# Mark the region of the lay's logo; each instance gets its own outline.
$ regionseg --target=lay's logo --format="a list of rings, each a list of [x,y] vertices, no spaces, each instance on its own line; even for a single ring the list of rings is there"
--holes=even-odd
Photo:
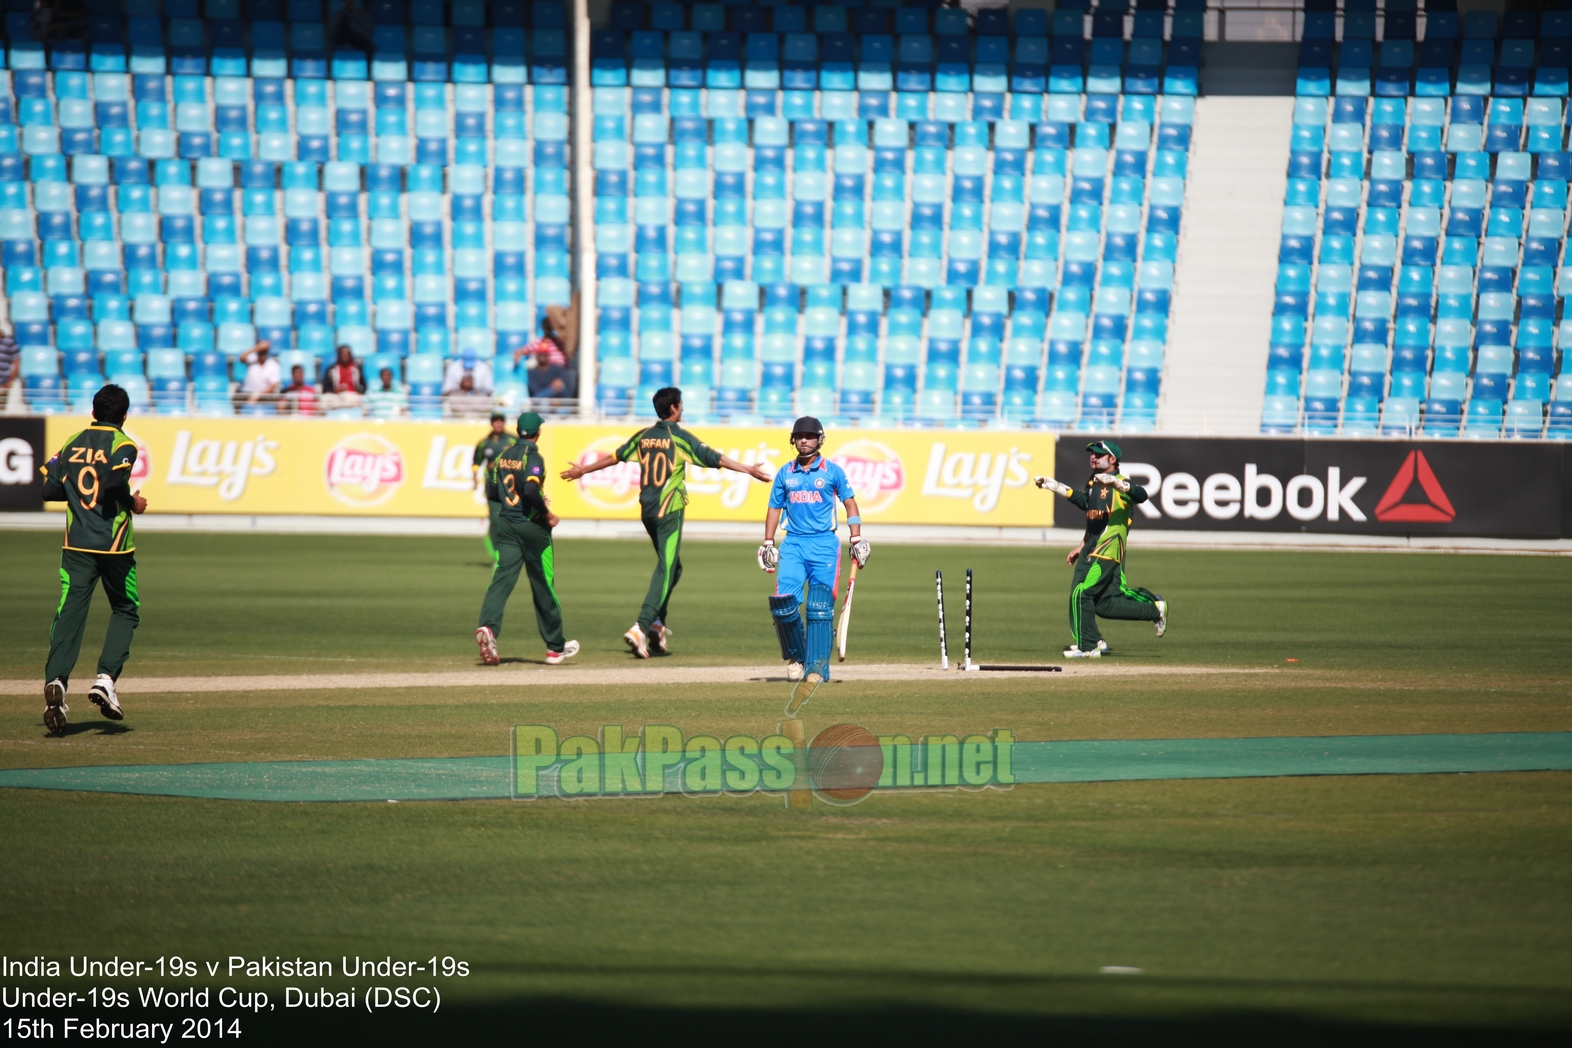
[[[874,514],[888,508],[905,488],[906,484],[904,465],[899,455],[885,445],[870,440],[854,440],[829,457],[845,471],[862,514]]]
[[[584,476],[576,482],[581,496],[591,505],[609,510],[626,510],[638,505],[641,480],[639,462],[629,460]],[[574,463],[578,465],[591,465],[605,455],[614,454],[626,440],[621,437],[613,435],[599,438],[585,447]]]
[[[354,507],[367,507],[379,505],[391,498],[405,478],[404,460],[398,447],[380,436],[358,432],[343,439],[330,449],[325,460],[325,480],[330,493],[341,502]]]
[[[153,465],[151,455],[145,443],[134,434],[123,430],[136,446],[137,455],[132,467],[128,480],[134,490],[149,479],[153,472]]]

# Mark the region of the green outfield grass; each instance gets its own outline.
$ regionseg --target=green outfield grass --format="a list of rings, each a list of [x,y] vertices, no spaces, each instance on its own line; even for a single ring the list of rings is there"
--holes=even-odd
[[[769,1044],[1025,1038],[1111,1043],[1552,1042],[1572,1024],[1572,774],[1524,773],[1034,785],[1003,792],[876,795],[854,808],[788,812],[778,798],[298,805],[0,790],[0,952],[8,956],[455,956],[471,963],[469,979],[443,981],[444,1013],[378,1028],[353,1015],[267,1015],[250,1028],[263,1044],[289,1025],[296,1043],[368,1037],[433,1042],[457,1031],[509,1039],[704,1036]],[[1129,575],[1173,601],[1171,634],[1158,642],[1144,623],[1107,628],[1122,664],[1231,666],[1233,674],[829,684],[805,709],[810,731],[841,720],[909,734],[1009,727],[1028,740],[1572,730],[1572,561],[1546,558],[1150,551],[1136,546]],[[298,673],[474,667],[471,631],[487,574],[478,541],[156,534],[140,541],[144,618],[127,676]],[[74,703],[72,735],[46,738],[36,697],[0,696],[0,767],[504,754],[510,724],[545,721],[565,732],[654,722],[719,733],[773,731],[784,695],[780,684],[626,687],[574,684],[570,665],[560,686],[137,695],[121,727]],[[979,655],[995,660],[1055,660],[1066,639],[1062,550],[878,546],[859,593],[853,658],[936,662],[932,570],[946,570],[955,654],[964,568],[976,568]],[[691,542],[673,616],[679,663],[769,662],[777,655],[751,546]],[[639,542],[562,542],[558,588],[587,666],[632,664],[619,641],[646,583],[650,554]],[[36,678],[57,593],[55,536],[7,532],[0,541],[0,678]],[[540,657],[526,596],[511,607],[504,656]],[[97,608],[76,678],[86,683],[105,617]],[[1099,975],[1103,965],[1141,967],[1142,975]]]
[[[1291,657],[1303,668],[1552,676],[1572,674],[1572,617],[1562,613],[1572,592],[1572,558],[1143,550],[1138,535],[1126,566],[1130,580],[1170,598],[1173,629],[1160,643],[1145,623],[1110,623],[1105,631],[1120,655],[1132,659],[1234,666],[1282,665]],[[139,538],[138,571],[144,611],[128,673],[150,675],[435,669],[476,665],[472,633],[490,570],[478,540],[444,539],[154,534]],[[1068,640],[1067,599],[1070,576],[1061,548],[878,546],[860,581],[852,649],[858,658],[880,661],[937,661],[934,570],[945,571],[952,654],[959,652],[964,570],[975,568],[977,654],[989,660],[1057,660]],[[675,658],[689,663],[764,662],[779,658],[765,600],[774,582],[757,569],[751,544],[691,542],[685,545],[685,574],[672,602]],[[647,542],[567,540],[557,546],[557,576],[568,635],[582,640],[582,664],[622,664],[631,661],[619,637],[637,615],[654,559]],[[0,677],[28,677],[41,673],[58,586],[58,537],[51,533],[5,533],[0,551]],[[504,658],[539,659],[544,654],[525,589],[515,593],[501,639]],[[108,605],[99,600],[88,636],[100,637]]]

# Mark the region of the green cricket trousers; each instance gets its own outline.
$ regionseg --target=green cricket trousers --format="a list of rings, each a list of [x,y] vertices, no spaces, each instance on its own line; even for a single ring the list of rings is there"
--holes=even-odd
[[[1143,621],[1156,621],[1159,617],[1155,594],[1145,589],[1128,587],[1121,562],[1083,555],[1076,560],[1069,604],[1070,622],[1075,644],[1083,651],[1093,650],[1101,638],[1096,618]]]
[[[501,503],[487,499],[489,517],[488,522],[488,529],[484,541],[487,554],[493,561],[495,567],[499,559],[497,549],[493,537],[496,530],[501,508]]]
[[[129,655],[133,635],[139,623],[139,601],[134,553],[105,554],[62,549],[60,572],[61,596],[52,628],[44,679],[68,681],[79,655],[94,590],[100,581],[110,602],[111,614],[97,671],[117,680]]]
[[[489,627],[495,637],[500,637],[502,620],[506,604],[518,580],[521,568],[527,572],[531,587],[539,632],[549,651],[561,652],[564,645],[561,608],[554,587],[554,552],[550,530],[536,523],[512,521],[499,516],[492,530],[492,537],[498,553],[498,561],[483,601],[478,625]]]
[[[641,630],[648,634],[655,620],[665,624],[671,594],[682,576],[680,549],[684,513],[678,510],[659,518],[643,516],[643,524],[654,546],[657,560],[648,591],[637,621]]]

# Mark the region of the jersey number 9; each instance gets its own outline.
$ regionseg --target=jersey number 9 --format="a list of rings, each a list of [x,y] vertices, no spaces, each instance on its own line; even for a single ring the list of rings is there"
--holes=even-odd
[[[100,491],[100,481],[96,469],[91,466],[84,466],[79,472],[76,483],[82,502],[83,509],[91,510],[97,507]]]

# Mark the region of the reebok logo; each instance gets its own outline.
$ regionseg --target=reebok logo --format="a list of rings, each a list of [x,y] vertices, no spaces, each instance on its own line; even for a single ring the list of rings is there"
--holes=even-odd
[[[1406,535],[1427,543],[1447,535],[1519,539],[1572,537],[1572,445],[1555,442],[1432,441],[1423,439],[1361,440],[1150,437],[1126,434],[1121,470],[1150,497],[1131,509],[1137,527],[1230,531],[1296,531],[1364,535]],[[1054,453],[1058,479],[1075,483],[1087,475],[1088,462],[1082,437],[1059,440]],[[1059,527],[1081,527],[1080,513],[1067,513],[1059,501],[1054,516]]]
[[[1376,519],[1383,522],[1416,522],[1445,523],[1455,520],[1456,512],[1423,452],[1416,449],[1409,452],[1374,511]],[[1403,501],[1417,480],[1426,502],[1407,502]]]
[[[1145,488],[1150,498],[1136,507],[1144,518],[1190,520],[1203,510],[1207,518],[1218,521],[1237,519],[1272,521],[1285,512],[1294,520],[1304,522],[1316,520],[1365,522],[1367,518],[1353,499],[1366,483],[1366,476],[1351,476],[1345,483],[1342,467],[1328,467],[1324,484],[1318,476],[1303,473],[1290,477],[1286,482],[1252,462],[1243,464],[1243,477],[1227,472],[1210,473],[1203,480],[1193,473],[1176,471],[1165,476],[1156,465],[1140,462],[1124,462],[1122,472]]]

